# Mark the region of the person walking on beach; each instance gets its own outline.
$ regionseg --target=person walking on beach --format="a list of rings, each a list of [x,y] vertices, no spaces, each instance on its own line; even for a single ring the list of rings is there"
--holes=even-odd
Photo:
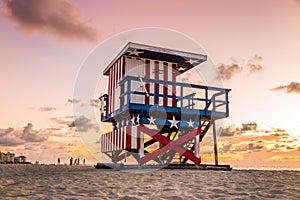
[[[71,166],[73,162],[73,158],[71,156],[70,160],[70,164]]]
[[[83,159],[83,165],[85,165],[85,159]]]
[[[80,159],[78,157],[77,161],[77,165],[81,164],[80,163]]]
[[[58,165],[60,165],[60,157],[58,157]]]

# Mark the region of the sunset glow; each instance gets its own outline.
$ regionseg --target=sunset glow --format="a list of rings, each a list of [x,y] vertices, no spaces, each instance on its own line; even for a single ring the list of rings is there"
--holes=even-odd
[[[102,68],[107,66],[99,66],[99,74],[92,74],[99,79],[97,85],[90,89],[95,90],[94,96],[76,100],[75,88],[86,60],[102,44],[108,45],[111,38],[121,33],[121,42],[114,44],[116,48],[103,56],[110,63],[109,56],[113,56],[122,48],[121,43],[130,37],[138,40],[157,42],[159,37],[168,37],[167,33],[172,31],[185,36],[202,48],[204,52],[215,66],[216,71],[207,71],[206,65],[199,67],[200,75],[195,77],[195,71],[190,71],[180,77],[184,81],[197,84],[213,84],[214,78],[221,78],[223,87],[233,89],[230,93],[230,116],[222,122],[222,129],[218,138],[219,156],[220,163],[243,168],[300,168],[300,56],[300,2],[296,0],[278,1],[267,0],[241,1],[236,0],[222,1],[173,0],[158,1],[121,1],[45,0],[38,3],[33,0],[27,0],[27,5],[21,0],[2,0],[0,4],[0,53],[1,57],[0,76],[1,101],[0,106],[0,151],[26,155],[30,162],[55,163],[59,156],[65,164],[71,156],[86,159],[86,164],[94,164],[100,159],[108,159],[100,151],[99,140],[100,134],[111,129],[111,125],[100,123],[99,103],[98,99],[107,89],[107,81],[102,75]],[[141,37],[140,31],[129,34],[123,32],[147,27],[165,30],[166,35],[157,35],[149,34],[146,39]],[[213,153],[212,144],[208,137],[206,146],[201,150],[202,162],[213,163]],[[166,38],[165,44],[154,44],[186,48],[179,40],[169,43]],[[94,113],[93,119],[84,112],[89,107]],[[91,135],[87,138],[79,133],[78,129]],[[193,52],[195,49],[179,49]],[[102,65],[105,60],[99,60]]]

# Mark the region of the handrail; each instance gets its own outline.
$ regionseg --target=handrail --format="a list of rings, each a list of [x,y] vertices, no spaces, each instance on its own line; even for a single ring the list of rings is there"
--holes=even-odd
[[[222,92],[228,92],[232,90],[227,88],[222,88],[210,86],[200,85],[186,83],[176,82],[164,80],[160,80],[147,78],[143,78],[143,80],[146,84],[146,82],[153,83],[161,84],[166,85],[170,85],[186,87],[200,89],[205,89],[218,91]],[[138,81],[140,81],[139,77],[132,76],[128,76],[128,74],[123,80],[119,81],[119,85],[121,85],[129,80]]]
[[[154,79],[144,78],[143,79],[144,84],[162,85],[175,86],[176,90],[176,95],[168,94],[163,94],[159,92],[156,93],[148,91],[148,95],[146,96],[146,92],[142,91],[133,91],[132,88],[133,82],[140,82],[140,78],[133,76],[127,76],[119,82],[120,90],[119,97],[113,97],[115,98],[119,98],[120,102],[119,107],[111,110],[109,114],[107,109],[104,110],[106,111],[104,115],[109,115],[119,109],[123,106],[129,106],[136,101],[139,105],[139,96],[149,97],[165,98],[172,99],[176,99],[177,104],[178,108],[200,109],[205,111],[205,114],[209,114],[209,112],[214,111],[218,108],[217,112],[224,112],[220,110],[222,110],[225,108],[226,115],[228,115],[229,109],[228,105],[229,103],[228,98],[228,94],[231,89],[214,87],[202,85],[198,85],[185,83],[175,82],[163,80],[158,80]],[[186,92],[185,88],[189,90],[190,89],[198,89],[197,91],[202,92],[199,94],[203,94],[203,98],[196,97],[196,92],[185,94]],[[107,108],[110,101],[108,95],[107,94],[100,96],[99,100],[104,99],[106,104],[104,108]],[[223,95],[221,100],[216,98]],[[204,106],[202,103],[198,104],[197,102],[204,102]],[[132,97],[136,97],[136,99],[132,99]],[[156,101],[154,104],[158,104]],[[196,105],[196,108],[193,106]],[[136,95],[138,96],[131,96]]]

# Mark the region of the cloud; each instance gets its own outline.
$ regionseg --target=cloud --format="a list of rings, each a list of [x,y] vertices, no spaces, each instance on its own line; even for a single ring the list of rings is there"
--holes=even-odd
[[[94,123],[92,123],[92,120],[84,116],[78,116],[80,117],[76,117],[74,121],[70,124],[69,123],[69,127],[75,127],[78,131],[83,132],[87,132],[92,129],[96,128]]]
[[[242,125],[240,129],[242,131],[257,131],[257,123],[253,122],[254,123],[242,123]]]
[[[220,153],[227,153],[231,151],[232,143],[228,143],[230,144],[223,145],[220,149],[220,151],[219,149]]]
[[[242,66],[241,68],[238,64],[234,63],[232,64],[227,65],[223,64],[221,64],[217,67],[218,73],[219,71],[219,75],[217,77],[221,78],[225,80],[229,80],[230,79],[235,75],[241,72],[242,70]]]
[[[254,58],[248,59],[250,60],[240,59],[230,58],[230,62],[231,63],[227,64],[222,63],[217,66],[217,73],[216,78],[221,78],[224,80],[229,80],[235,76],[236,75],[242,72],[246,67],[250,73],[250,74],[259,72],[263,70],[263,66],[261,64],[262,58],[263,57],[257,54],[256,54],[252,57]]]
[[[251,123],[242,123],[240,127],[238,127],[234,125],[230,125],[222,128],[222,130],[220,136],[223,137],[228,137],[232,136],[239,135],[246,133],[246,131],[258,132],[257,127],[258,127],[257,123],[253,122]]]
[[[233,125],[229,125],[231,126],[228,126],[224,128],[223,127],[220,135],[222,137],[227,137],[234,136],[237,131],[236,130]]]
[[[36,131],[33,129],[33,125],[32,123],[28,123],[27,126],[24,127],[23,133],[20,138],[27,142],[42,142],[47,140],[49,138],[40,132],[42,131]]]
[[[7,146],[11,146],[20,145],[25,143],[25,141],[21,139],[17,136],[21,133],[14,130],[16,129],[10,127],[6,129],[0,129],[0,145]]]
[[[259,64],[253,64],[249,63],[248,66],[248,68],[251,74],[252,73],[258,72],[263,70],[263,67]]]
[[[56,124],[60,125],[67,126],[74,120],[74,116],[66,116],[64,117],[56,117],[50,118],[50,121]]]
[[[286,92],[284,93],[296,93],[300,94],[300,84],[299,82],[295,82],[293,81],[287,85],[284,85],[278,86],[269,90],[274,91],[278,91],[282,90]]]
[[[88,22],[84,22],[78,9],[73,5],[69,2],[65,0],[21,0],[4,0],[4,4],[6,9],[7,15],[12,19],[17,22],[20,28],[29,32],[49,33],[54,35],[61,39],[67,39],[84,40],[90,42],[97,42],[99,34],[96,29],[88,25]]]
[[[262,65],[260,63],[262,59],[262,56],[260,56],[256,54],[255,54],[253,58],[248,61],[247,66],[250,73],[254,73],[262,71],[263,69]]]
[[[261,145],[257,145],[259,144],[255,145],[254,143],[249,143],[248,146],[248,150],[259,150],[263,148],[263,146]]]
[[[68,99],[66,105],[76,104],[80,102],[80,100],[74,99]]]
[[[41,107],[38,109],[42,112],[46,112],[56,110],[56,108],[54,107]]]
[[[100,108],[100,100],[98,99],[91,99],[90,102],[90,106],[98,108]]]
[[[24,128],[23,131],[19,130],[15,130],[14,128],[0,129],[0,145],[7,146],[15,146],[24,144],[29,143],[45,142],[48,138],[48,136],[42,131],[37,131],[33,129],[33,125],[32,123],[28,123]]]

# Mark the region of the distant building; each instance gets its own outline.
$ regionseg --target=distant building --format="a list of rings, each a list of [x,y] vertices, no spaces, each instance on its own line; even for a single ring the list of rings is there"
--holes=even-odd
[[[15,155],[14,153],[8,152],[4,155],[4,161],[8,163],[14,163]]]
[[[26,156],[20,155],[22,156],[15,156],[15,154],[11,152],[7,152],[7,153],[0,152],[0,163],[26,163]]]
[[[1,152],[0,153],[0,162],[4,162],[5,158],[5,153]]]
[[[25,163],[26,161],[26,157],[22,155],[14,158],[14,163]]]

